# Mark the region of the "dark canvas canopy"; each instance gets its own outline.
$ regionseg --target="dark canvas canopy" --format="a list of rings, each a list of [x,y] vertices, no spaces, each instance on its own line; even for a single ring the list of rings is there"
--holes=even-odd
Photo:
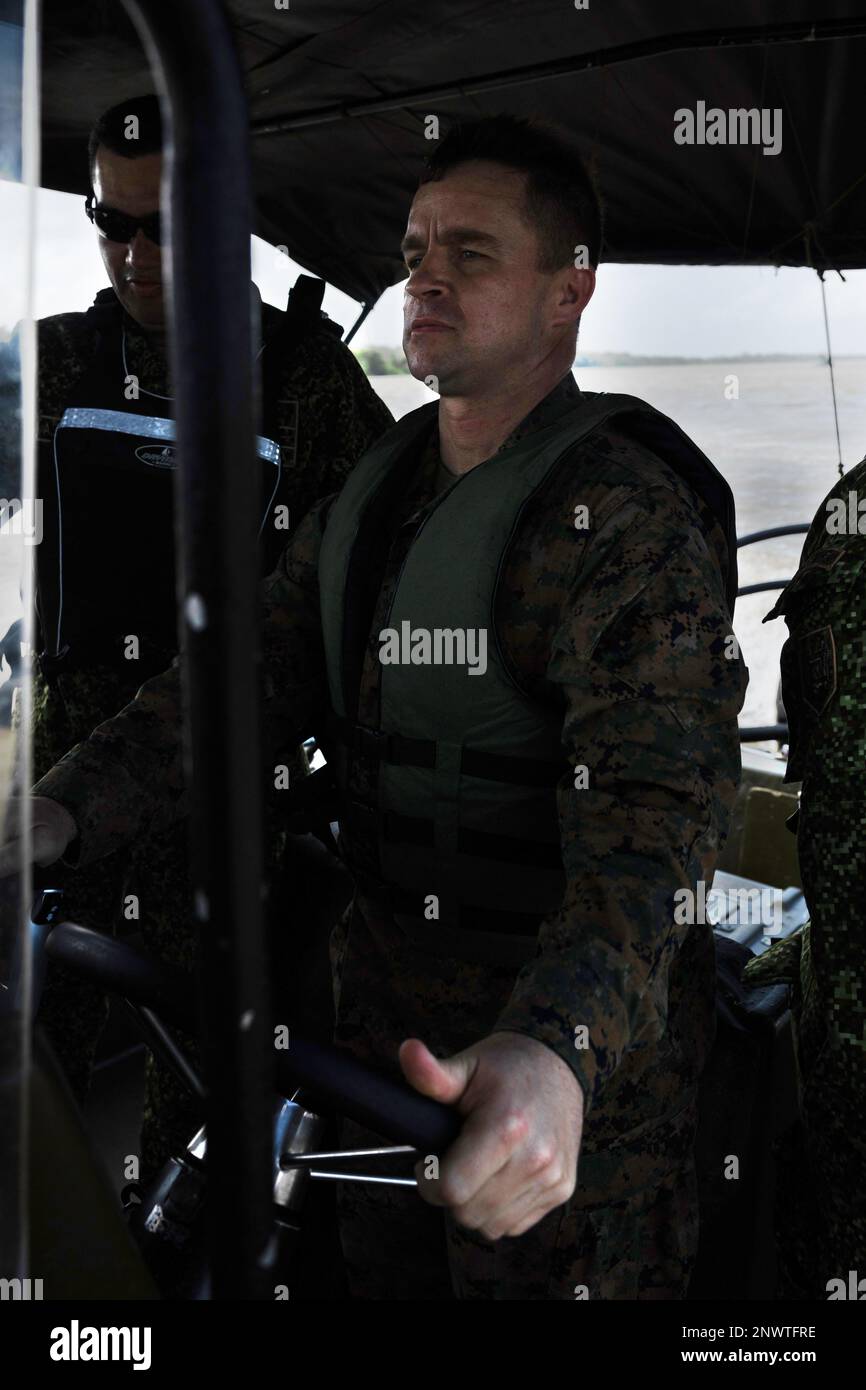
[[[621,262],[808,264],[842,268],[866,265],[866,6],[854,0],[703,0],[606,0],[578,10],[569,0],[380,0],[333,0],[281,9],[257,0],[229,0],[249,91],[259,233],[356,299],[370,302],[403,274],[397,247],[420,163],[428,149],[424,116],[438,115],[442,131],[456,118],[505,110],[554,118],[576,132],[596,168],[608,211],[606,258]],[[44,11],[43,107],[43,184],[84,194],[88,189],[83,145],[89,123],[104,107],[153,86],[138,40],[118,0],[46,0]],[[674,142],[675,111],[705,102],[708,108],[769,108],[784,112],[781,153],[765,155],[756,145],[687,145]]]

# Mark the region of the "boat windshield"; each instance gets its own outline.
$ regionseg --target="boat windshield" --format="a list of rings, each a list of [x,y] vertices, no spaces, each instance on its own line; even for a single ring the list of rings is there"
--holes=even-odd
[[[28,692],[22,688],[29,567],[41,525],[33,480],[35,357],[31,307],[34,183],[37,161],[38,129],[34,78],[36,48],[35,5],[21,1],[4,5],[0,34],[0,176],[15,207],[15,218],[3,221],[14,228],[14,239],[4,239],[0,261],[0,321],[23,324],[16,347],[0,339],[0,380],[3,475],[0,479],[0,814],[5,827],[18,818],[20,806],[14,794],[29,783],[29,740],[17,737],[12,725]],[[24,897],[29,891],[29,870],[24,873],[22,868],[0,881],[0,1041],[0,1190],[3,1194],[0,1228],[0,1276],[8,1280],[27,1275],[27,1228],[23,1219],[27,1142],[23,1088],[28,1071],[30,1028],[30,956]]]

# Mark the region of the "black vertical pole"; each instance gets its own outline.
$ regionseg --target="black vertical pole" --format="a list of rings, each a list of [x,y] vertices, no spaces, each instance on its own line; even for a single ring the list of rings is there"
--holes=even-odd
[[[212,1298],[273,1297],[265,1253],[269,1234],[269,1085],[272,1068],[263,961],[262,795],[258,697],[260,658],[257,525],[259,474],[254,447],[250,254],[251,206],[247,111],[242,76],[225,10],[217,0],[124,0],[145,44],[161,99],[168,137],[170,264],[169,326],[180,460],[177,527],[179,616],[187,698],[187,767],[191,777],[191,848],[199,954],[200,1001],[208,1107],[208,1190]]]

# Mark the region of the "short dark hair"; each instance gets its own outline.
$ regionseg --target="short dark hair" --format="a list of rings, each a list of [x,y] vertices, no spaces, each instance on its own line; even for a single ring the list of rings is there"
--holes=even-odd
[[[505,114],[456,124],[427,159],[419,184],[439,180],[457,166],[471,160],[493,161],[527,174],[526,213],[538,232],[540,248],[539,269],[548,274],[575,260],[575,246],[586,245],[588,262],[595,267],[600,257],[603,216],[600,196],[594,180],[569,134],[547,122]]]
[[[108,109],[96,121],[91,130],[88,143],[88,154],[91,183],[93,179],[97,149],[102,147],[128,158],[135,158],[161,152],[163,147],[163,131],[159,101],[155,94],[147,94],[127,99]],[[128,122],[130,117],[136,117],[138,129],[136,138],[130,138]]]

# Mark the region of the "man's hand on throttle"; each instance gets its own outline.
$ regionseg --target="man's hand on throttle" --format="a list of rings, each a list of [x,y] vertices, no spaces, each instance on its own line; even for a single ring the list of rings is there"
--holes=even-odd
[[[419,1039],[404,1040],[398,1056],[406,1079],[422,1094],[455,1106],[466,1119],[460,1134],[441,1162],[437,1181],[428,1178],[423,1160],[415,1168],[420,1195],[431,1204],[450,1208],[456,1221],[491,1240],[523,1234],[556,1207],[567,1201],[574,1191],[583,1121],[584,1093],[567,1064],[543,1043],[524,1035],[505,1031],[493,1034],[447,1059],[438,1060]]]

